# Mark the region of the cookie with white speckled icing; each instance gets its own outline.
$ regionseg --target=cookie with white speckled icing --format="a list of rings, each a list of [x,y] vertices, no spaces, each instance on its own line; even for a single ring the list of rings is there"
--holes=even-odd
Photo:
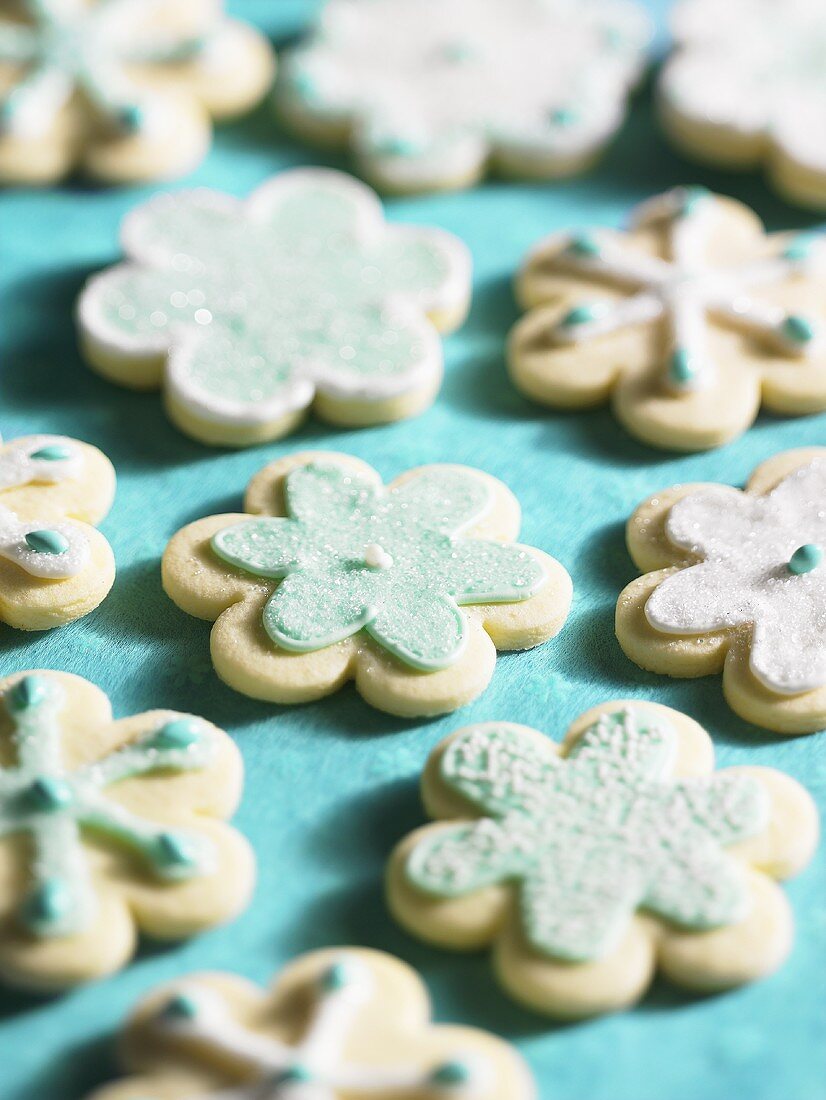
[[[0,681],[0,965],[1,980],[36,990],[57,990],[105,976],[123,967],[134,953],[138,929],[163,941],[188,937],[236,916],[248,902],[254,878],[254,858],[244,838],[223,822],[236,808],[242,786],[242,760],[230,737],[201,718],[158,710],[114,722],[106,694],[84,679],[64,673],[44,671],[17,674]]]
[[[154,991],[140,1003],[128,1023],[120,1045],[124,1067],[131,1076],[96,1091],[89,1100],[313,1100],[499,1100],[537,1100],[537,1089],[523,1060],[507,1042],[483,1031],[455,1025],[432,1025],[428,995],[418,975],[404,963],[385,953],[348,946],[312,952],[289,963],[268,992],[230,973],[193,974]]]
[[[821,210],[826,208],[826,10],[820,0],[728,0],[680,0],[672,14],[672,29],[677,48],[663,68],[659,84],[660,112],[665,130],[681,149],[702,162],[739,168],[765,165],[773,185],[790,201]]]
[[[520,519],[519,504],[501,481],[463,466],[433,465],[410,471],[385,487],[372,467],[348,455],[309,451],[272,462],[251,480],[245,499],[246,514],[212,516],[186,526],[173,537],[163,557],[163,584],[168,595],[187,613],[215,622],[211,638],[212,661],[221,679],[251,697],[282,703],[299,703],[323,697],[352,679],[366,700],[380,709],[408,717],[448,712],[478,696],[493,675],[497,650],[526,650],[555,636],[566,620],[571,600],[571,580],[559,562],[536,549],[515,544]]]
[[[628,585],[618,600],[616,620],[617,636],[626,654],[643,668],[673,676],[690,677],[722,673],[724,694],[731,707],[746,720],[780,733],[810,733],[826,726],[826,448],[811,448],[780,453],[757,467],[744,491],[719,484],[680,485],[656,494],[637,508],[627,526],[627,542],[633,560],[646,575]]]
[[[385,190],[407,192],[468,186],[490,169],[517,176],[547,178],[571,175],[587,168],[621,125],[629,92],[641,74],[652,25],[641,6],[629,0],[399,0],[328,0],[307,42],[288,55],[275,95],[281,114],[300,135],[320,143],[349,145],[361,170]]]
[[[76,171],[111,183],[172,178],[195,168],[209,149],[212,117],[225,118],[244,113],[264,95],[273,77],[273,56],[267,40],[250,26],[225,18],[220,0],[0,0],[0,183],[49,183]]]
[[[63,436],[35,435],[15,439],[0,447],[0,620],[23,630],[42,630],[60,626],[86,615],[102,602],[115,580],[115,562],[109,542],[93,527],[107,515],[115,494],[115,473],[109,460],[94,446]]]
[[[768,768],[740,767],[716,771],[710,736],[692,719],[657,703],[631,701],[600,704],[577,718],[560,746],[534,729],[497,721],[468,727],[446,738],[432,753],[421,780],[425,808],[436,821],[409,835],[396,849],[387,868],[389,908],[404,927],[424,940],[459,951],[492,946],[497,977],[511,996],[540,1012],[567,1019],[626,1008],[643,995],[658,968],[675,983],[701,991],[723,990],[765,976],[783,963],[793,940],[792,914],[776,882],[801,870],[812,856],[818,837],[818,813],[809,795],[792,778]]]
[[[816,233],[765,233],[759,219],[744,205],[697,187],[680,187],[642,203],[633,213],[627,234],[603,228],[555,234],[532,250],[519,276],[517,292],[528,313],[512,330],[509,345],[509,367],[516,386],[530,398],[555,408],[584,408],[610,401],[615,415],[631,434],[658,448],[692,451],[717,447],[749,429],[762,405],[777,414],[796,415],[826,410],[826,238]]]
[[[442,379],[442,350],[438,333],[461,324],[469,304],[471,263],[467,249],[455,236],[437,229],[387,224],[378,198],[369,188],[345,174],[321,169],[296,169],[272,178],[243,202],[221,193],[204,190],[164,195],[135,210],[123,224],[122,237],[128,260],[90,280],[78,308],[82,344],[90,364],[106,377],[133,388],[163,388],[167,412],[179,428],[203,442],[239,446],[275,439],[295,429],[311,406],[323,420],[355,426],[388,422],[416,414],[432,403]]]

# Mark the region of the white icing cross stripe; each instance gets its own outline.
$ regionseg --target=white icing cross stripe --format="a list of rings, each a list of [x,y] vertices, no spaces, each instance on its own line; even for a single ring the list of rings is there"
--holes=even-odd
[[[66,437],[50,435],[37,435],[9,445],[0,454],[0,491],[37,482],[52,484],[79,477],[83,467],[83,455],[74,442]]]
[[[250,1083],[210,1094],[212,1100],[336,1100],[342,1092],[385,1100],[404,1099],[413,1093],[437,1100],[470,1100],[479,1095],[478,1084],[487,1069],[476,1054],[470,1059],[460,1056],[426,1070],[410,1065],[363,1065],[350,1062],[345,1055],[348,1036],[370,991],[371,973],[357,960],[343,955],[322,975],[314,991],[314,1001],[304,1035],[293,1047],[271,1036],[249,1030],[236,1021],[220,994],[203,986],[182,987],[161,1009],[153,1024],[162,1033],[181,1041],[208,1046],[213,1054],[222,1055],[254,1076]]]
[[[826,261],[825,245],[813,235],[799,235],[780,254],[734,267],[712,268],[704,260],[705,246],[714,233],[719,209],[713,197],[701,188],[678,188],[641,204],[632,222],[632,229],[664,225],[668,235],[670,259],[666,260],[591,232],[572,237],[567,247],[553,258],[556,269],[633,290],[632,296],[620,301],[598,300],[574,306],[555,326],[551,336],[556,343],[578,344],[630,326],[662,320],[667,323],[667,383],[677,392],[704,387],[712,383],[715,368],[707,347],[708,317],[763,341],[789,357],[807,356],[819,342],[814,322],[804,316],[792,314],[752,298],[752,289],[780,282]]]

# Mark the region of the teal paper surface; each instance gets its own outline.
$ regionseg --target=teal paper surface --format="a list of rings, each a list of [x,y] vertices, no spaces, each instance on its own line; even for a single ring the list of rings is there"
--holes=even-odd
[[[544,234],[564,227],[621,223],[632,203],[676,183],[702,183],[750,202],[773,228],[811,226],[816,220],[773,197],[757,175],[736,176],[691,166],[670,151],[656,128],[647,94],[640,96],[620,137],[593,175],[561,184],[490,182],[469,192],[388,202],[393,220],[447,227],[468,242],[475,260],[474,310],[463,330],[446,340],[447,378],[440,399],[424,416],[401,424],[360,431],[332,430],[314,421],[280,443],[237,452],[208,449],[180,435],[166,420],[158,394],[133,394],[87,371],[76,349],[72,307],[85,276],[117,260],[119,218],[159,188],[107,190],[76,184],[44,191],[11,191],[0,196],[0,429],[6,439],[33,432],[65,433],[98,444],[114,462],[120,479],[116,504],[102,528],[115,549],[119,576],[110,596],[93,615],[63,630],[32,636],[0,626],[0,673],[39,667],[71,671],[92,679],[109,693],[118,716],[161,706],[202,714],[230,731],[243,752],[248,772],[246,795],[236,821],[258,851],[260,877],[254,904],[235,924],[176,947],[144,946],[132,967],[104,982],[52,1000],[0,992],[0,1100],[76,1100],[114,1074],[113,1031],[134,1000],[158,982],[195,969],[232,969],[264,983],[291,956],[322,945],[355,943],[391,950],[417,967],[433,991],[437,1019],[480,1025],[517,1042],[540,1081],[543,1100],[775,1100],[823,1100],[826,877],[822,859],[787,887],[798,927],[793,955],[776,977],[719,997],[696,998],[659,981],[637,1010],[595,1021],[561,1027],[516,1007],[496,987],[487,954],[462,956],[425,947],[394,926],[382,899],[383,863],[395,842],[423,820],[416,781],[430,748],[444,735],[472,721],[499,719],[529,724],[559,738],[578,713],[603,699],[650,698],[688,712],[711,730],[721,765],[749,763],[780,768],[801,780],[825,807],[824,734],[800,738],[770,736],[734,717],[722,700],[720,677],[682,682],[646,674],[625,659],[612,633],[616,595],[636,573],[624,547],[623,525],[633,507],[652,491],[692,479],[741,484],[756,464],[781,449],[826,443],[826,416],[787,420],[764,415],[746,436],[719,451],[687,458],[656,452],[628,438],[607,410],[560,415],[531,405],[513,390],[504,372],[503,341],[517,314],[509,284],[524,251]],[[284,709],[253,702],[220,685],[208,662],[208,625],[179,612],[162,593],[158,560],[170,535],[195,517],[239,509],[248,477],[273,458],[307,447],[348,451],[373,464],[387,480],[423,462],[462,462],[488,471],[512,487],[523,507],[522,540],[552,553],[567,567],[576,585],[573,613],[559,638],[535,651],[501,657],[490,689],[470,707],[436,722],[401,721],[368,708],[351,687],[316,705]],[[327,156],[284,137],[265,110],[220,132],[207,163],[179,186],[204,185],[243,196],[273,172],[295,164],[349,165],[345,158]],[[283,42],[299,31],[314,5],[295,0],[240,0],[229,6]]]

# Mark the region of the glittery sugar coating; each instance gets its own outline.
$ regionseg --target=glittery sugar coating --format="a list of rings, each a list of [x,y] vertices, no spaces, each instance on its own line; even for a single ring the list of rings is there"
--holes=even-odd
[[[301,134],[308,120],[319,125],[349,123],[354,151],[367,171],[382,181],[413,189],[472,178],[498,155],[533,164],[539,173],[552,174],[571,170],[566,162],[594,153],[619,127],[628,91],[638,77],[652,29],[642,6],[622,0],[387,0],[332,0],[322,11],[314,34],[287,58],[276,95]]]
[[[65,936],[84,931],[94,918],[96,906],[94,887],[84,849],[84,834],[94,834],[134,854],[159,881],[175,881],[206,873],[212,867],[210,842],[195,835],[171,830],[137,815],[104,794],[107,788],[123,780],[166,771],[186,771],[206,767],[214,750],[208,726],[201,726],[191,744],[180,748],[165,744],[162,725],[137,740],[71,772],[62,763],[60,713],[65,699],[60,684],[41,675],[27,675],[6,693],[3,702],[12,722],[11,741],[16,754],[16,765],[0,768],[0,839],[26,833],[31,845],[28,867],[30,884],[18,916],[29,932],[38,937]]]
[[[646,618],[655,629],[672,634],[697,635],[724,629],[752,626],[750,665],[755,676],[772,691],[792,695],[826,685],[826,569],[819,564],[798,575],[788,567],[796,551],[805,544],[826,549],[826,461],[817,457],[782,480],[771,492],[760,497],[724,487],[708,487],[681,499],[671,509],[665,526],[669,541],[704,560],[660,582],[646,603]]]
[[[441,761],[440,780],[487,815],[475,821],[447,825],[419,841],[408,858],[406,873],[413,886],[438,897],[459,897],[492,884],[512,884],[518,891],[520,920],[531,947],[545,955],[574,962],[602,958],[618,945],[636,908],[644,908],[689,929],[702,930],[736,922],[746,915],[749,897],[738,865],[722,848],[760,832],[767,824],[768,798],[754,777],[722,773],[711,777],[671,780],[677,733],[665,720],[631,708],[601,715],[581,736],[563,759],[549,740],[544,751],[535,738],[512,726],[471,727],[450,743]]]
[[[288,518],[249,519],[217,533],[212,548],[225,561],[260,576],[284,578],[264,610],[264,627],[278,646],[297,651],[317,650],[364,629],[381,645],[413,668],[430,670],[447,667],[459,659],[465,642],[466,624],[460,605],[521,601],[530,597],[545,581],[541,564],[528,550],[502,543],[460,536],[490,508],[490,491],[483,479],[459,468],[428,469],[388,492],[378,482],[339,465],[314,462],[289,473],[284,484]]]
[[[448,234],[435,230],[385,225],[379,202],[370,190],[343,174],[321,170],[297,170],[275,177],[243,204],[217,192],[199,191],[164,196],[135,211],[124,224],[124,246],[135,262],[113,268],[91,282],[80,303],[81,322],[94,337],[124,354],[170,352],[166,382],[172,398],[201,418],[240,426],[266,422],[309,406],[317,389],[333,399],[379,402],[437,382],[441,366],[441,348],[428,312],[461,308],[469,289],[469,262],[463,245]]]

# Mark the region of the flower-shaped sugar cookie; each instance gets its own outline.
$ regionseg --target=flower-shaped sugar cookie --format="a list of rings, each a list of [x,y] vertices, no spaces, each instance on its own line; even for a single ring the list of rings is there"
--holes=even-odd
[[[349,456],[331,453],[303,453],[273,462],[251,480],[244,504],[249,514],[212,516],[186,526],[171,540],[163,559],[163,584],[169,596],[186,612],[216,622],[211,639],[212,660],[221,679],[251,697],[293,704],[326,696],[352,677],[367,702],[388,712],[408,716],[436,714],[452,710],[478,695],[491,679],[497,650],[525,649],[544,642],[562,629],[571,601],[571,578],[558,562],[538,550],[513,544],[519,528],[519,504],[500,481],[468,467],[438,465],[412,470],[385,488],[373,468]]]
[[[138,1007],[126,1028],[121,1046],[125,1067],[134,1075],[95,1092],[89,1100],[267,1100],[482,1100],[535,1100],[538,1092],[526,1066],[512,1046],[490,1034],[463,1026],[431,1024],[428,994],[417,974],[391,955],[359,948],[334,948],[306,954],[288,965],[268,993],[231,974],[194,975],[152,992]]]
[[[678,49],[663,68],[659,86],[661,112],[666,130],[686,152],[708,163],[747,168],[765,162],[774,185],[792,201],[822,209],[826,208],[826,13],[820,0],[728,0],[680,0],[673,13],[672,26]]]
[[[817,810],[807,793],[792,779],[769,768],[741,767],[715,772],[711,739],[694,720],[656,703],[612,702],[591,709],[573,723],[561,747],[533,729],[508,723],[489,723],[468,727],[447,738],[432,753],[421,781],[425,807],[437,821],[411,834],[392,855],[387,878],[389,905],[399,921],[416,936],[461,951],[493,944],[498,979],[517,1000],[552,1016],[576,1018],[625,1007],[643,995],[657,967],[678,984],[705,991],[725,989],[764,976],[783,963],[793,939],[792,915],[776,881],[798,872],[811,858],[818,836]]]
[[[160,940],[187,937],[237,915],[249,898],[254,875],[253,857],[244,839],[222,821],[234,811],[240,794],[242,767],[239,753],[226,734],[201,719],[160,710],[114,722],[106,695],[87,681],[64,673],[34,671],[0,680],[0,740],[3,764],[0,768],[0,978],[13,984],[36,989],[60,989],[109,974],[123,966],[134,952],[137,928]]]
[[[101,603],[111,588],[115,577],[115,561],[107,540],[90,525],[100,522],[109,511],[115,492],[115,473],[108,459],[95,447],[63,436],[39,435],[18,438],[0,447],[0,621],[25,630],[42,630],[59,626],[86,615]]]
[[[632,0],[399,0],[328,0],[308,43],[291,53],[275,93],[282,114],[302,135],[325,143],[350,144],[361,170],[386,190],[414,191],[470,185],[489,168],[521,176],[554,177],[572,174],[588,166],[621,124],[628,94],[639,76],[652,30],[644,10]]]
[[[442,379],[442,353],[437,331],[455,328],[464,318],[470,295],[470,260],[466,247],[453,235],[435,229],[385,224],[380,202],[371,190],[345,174],[319,169],[296,169],[272,178],[243,203],[224,194],[205,190],[164,195],[135,210],[125,221],[121,236],[129,261],[91,279],[79,303],[80,334],[90,363],[103,375],[132,388],[164,387],[168,413],[183,431],[208,443],[243,445],[274,439],[294,429],[311,404],[323,419],[352,426],[387,422],[418,413],[432,402]]]
[[[220,118],[240,114],[261,98],[272,79],[273,57],[266,40],[249,26],[222,17],[220,0],[0,0],[0,182],[43,183],[56,180],[76,169],[104,181],[123,182],[179,176],[194,168],[206,153],[210,138],[210,115]]]
[[[701,188],[678,188],[643,203],[635,212],[627,235],[604,229],[555,235],[540,244],[529,257],[519,279],[518,292],[528,312],[511,333],[508,363],[516,386],[529,397],[556,408],[580,408],[611,401],[616,416],[631,434],[655,446],[680,450],[705,450],[731,440],[752,425],[761,404],[777,413],[792,415],[826,410],[826,242],[817,234],[765,234],[758,218],[739,202],[712,195]]]
[[[826,726],[826,448],[795,450],[774,456],[755,470],[744,492],[724,485],[681,485],[654,495],[635,511],[626,530],[631,557],[646,575],[631,583],[618,598],[616,634],[626,654],[644,669],[686,678],[723,672],[723,691],[732,709],[752,723],[782,733],[809,733]]]

